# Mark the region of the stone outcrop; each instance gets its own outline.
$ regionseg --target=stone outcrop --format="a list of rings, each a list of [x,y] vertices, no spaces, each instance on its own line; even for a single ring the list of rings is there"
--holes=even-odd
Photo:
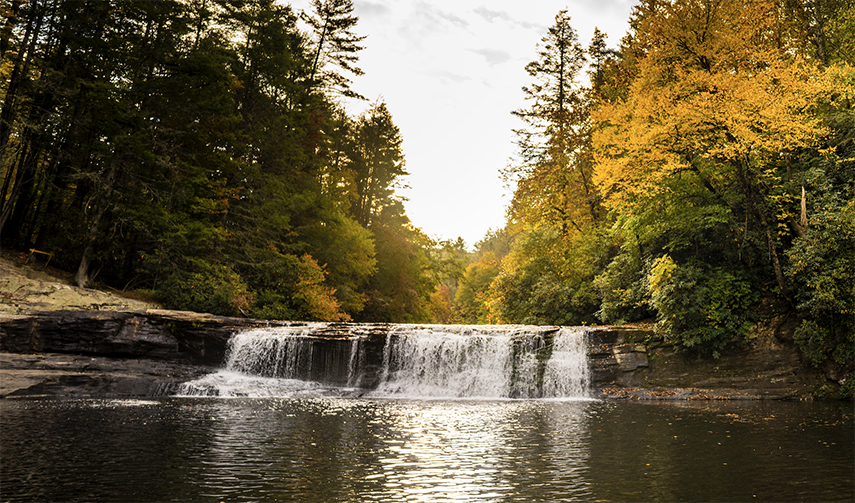
[[[304,322],[280,322],[218,316],[200,313],[162,310],[128,311],[49,311],[0,318],[0,396],[40,395],[55,396],[124,396],[149,395],[212,371],[223,363],[229,339],[236,331],[251,328],[275,326],[306,326]],[[362,324],[330,323],[317,326],[313,336],[330,340],[329,345],[334,346],[337,340],[358,336],[364,339],[376,367],[382,363],[382,350],[389,324]]]
[[[52,268],[46,270],[33,264],[23,265],[20,260],[11,259],[8,250],[0,250],[0,317],[12,315],[28,315],[44,311],[71,310],[105,310],[128,311],[158,308],[154,303],[131,299],[110,292],[88,288],[79,288],[70,282],[70,274],[64,279],[58,276],[63,273]]]
[[[69,397],[73,398],[153,396],[159,395],[180,383],[195,379],[211,372],[211,367],[144,358],[115,358],[100,356],[54,353],[0,353],[0,397]]]
[[[156,394],[157,389],[172,383],[186,381],[211,371],[220,362],[231,333],[246,324],[244,320],[168,311],[48,311],[26,316],[7,316],[0,320],[0,367],[2,374],[0,396],[32,395],[63,396],[131,396]]]
[[[2,380],[0,396],[25,395],[145,395],[210,371],[223,363],[229,338],[237,330],[269,326],[307,326],[299,322],[276,322],[165,310],[140,310],[136,311],[49,311],[26,316],[10,316],[0,319],[0,341]],[[793,344],[772,334],[757,337],[748,347],[733,347],[716,359],[702,359],[678,352],[668,345],[649,345],[645,342],[653,339],[651,330],[618,327],[595,327],[588,331],[588,349],[593,387],[603,396],[638,398],[787,398],[804,397],[823,384],[824,379],[806,364]],[[391,324],[312,324],[313,337],[329,340],[330,348],[341,346],[342,339],[361,338],[373,366],[380,367],[386,337]],[[544,334],[554,332],[557,327],[543,327]]]
[[[837,385],[807,363],[794,344],[772,330],[758,331],[755,338],[745,345],[732,344],[716,359],[694,355],[676,350],[673,346],[659,342],[648,345],[645,341],[655,340],[652,330],[616,328],[595,328],[589,334],[589,349],[594,385],[603,395],[621,398],[680,399],[736,399],[741,398],[794,399],[807,397],[825,384]]]

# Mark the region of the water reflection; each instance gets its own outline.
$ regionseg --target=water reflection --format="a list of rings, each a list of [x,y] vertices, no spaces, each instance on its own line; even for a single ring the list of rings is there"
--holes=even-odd
[[[409,402],[406,407],[390,409],[388,414],[377,421],[375,435],[383,439],[384,449],[377,472],[370,476],[383,484],[381,489],[370,494],[369,498],[378,501],[491,501],[518,493],[522,485],[541,485],[558,474],[558,470],[549,471],[553,461],[558,461],[567,474],[584,465],[588,452],[583,442],[573,445],[563,444],[562,438],[547,435],[551,405],[511,402]],[[582,413],[565,415],[576,420],[575,428],[581,428]],[[562,444],[558,450],[565,459],[549,456],[556,443]],[[584,406],[577,403],[563,406],[577,411]]]
[[[853,416],[850,404],[796,404],[766,403],[706,404],[521,401],[425,401],[324,398],[300,399],[171,399],[138,401],[0,401],[0,453],[0,500],[5,501],[528,501],[851,501],[853,497]]]
[[[300,493],[302,501],[347,501],[358,495],[361,501],[493,501],[510,498],[531,486],[548,495],[550,486],[559,481],[563,496],[587,494],[582,478],[589,453],[583,413],[590,402],[567,402],[357,401],[314,399],[310,400],[225,401],[213,406],[220,421],[211,422],[205,461],[195,466],[192,476],[205,496],[221,495],[233,500],[272,486],[281,497]]]

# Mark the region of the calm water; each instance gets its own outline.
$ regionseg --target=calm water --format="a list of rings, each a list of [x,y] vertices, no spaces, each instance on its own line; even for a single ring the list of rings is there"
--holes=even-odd
[[[855,446],[852,403],[656,403],[522,400],[518,401],[405,400],[340,398],[278,399],[168,398],[157,400],[0,401],[0,501],[426,501],[854,501]]]

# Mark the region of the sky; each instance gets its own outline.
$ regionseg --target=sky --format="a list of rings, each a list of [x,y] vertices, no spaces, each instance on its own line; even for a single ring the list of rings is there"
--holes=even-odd
[[[453,240],[462,237],[470,249],[490,231],[502,228],[512,192],[500,179],[500,172],[517,152],[512,129],[521,127],[521,121],[510,113],[525,106],[521,88],[532,81],[525,71],[525,65],[537,58],[537,46],[561,9],[566,9],[584,47],[588,44],[595,27],[607,34],[608,47],[616,47],[626,32],[630,11],[636,0],[528,0],[431,0],[354,0],[354,14],[360,18],[355,33],[367,36],[359,53],[359,66],[366,74],[353,79],[352,89],[368,98],[368,102],[346,102],[348,112],[356,117],[373,101],[385,101],[402,136],[408,176],[403,180],[410,188],[397,191],[406,199],[405,210],[414,225],[433,238]],[[291,0],[294,10],[310,10],[310,0]]]

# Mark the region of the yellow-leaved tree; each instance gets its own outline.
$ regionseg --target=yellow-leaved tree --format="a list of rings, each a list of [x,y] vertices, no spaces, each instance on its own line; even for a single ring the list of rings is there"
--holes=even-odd
[[[801,192],[786,176],[788,159],[801,149],[813,146],[828,132],[815,112],[818,98],[830,89],[823,69],[788,41],[776,2],[769,0],[647,0],[636,11],[633,53],[643,55],[637,60],[636,75],[625,97],[603,105],[594,115],[595,180],[604,196],[606,206],[624,217],[626,223],[655,210],[661,231],[670,236],[665,248],[678,249],[693,246],[690,238],[711,227],[729,228],[729,238],[737,249],[750,233],[764,243],[779,290],[786,294],[787,288],[779,259],[778,222],[791,223],[796,232],[802,224],[793,219]]]

